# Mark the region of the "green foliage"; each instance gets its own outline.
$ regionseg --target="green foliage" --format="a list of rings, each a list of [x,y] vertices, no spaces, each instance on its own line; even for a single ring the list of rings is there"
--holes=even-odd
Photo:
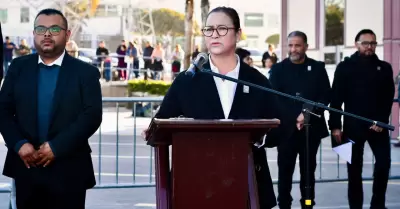
[[[270,35],[269,38],[268,36],[265,42],[269,44],[275,45],[275,46],[279,44],[280,39],[280,35],[278,34],[272,34],[274,35]]]
[[[162,8],[160,9],[156,9],[152,10],[152,19],[154,27],[155,32],[157,36],[161,36],[169,34],[176,37],[177,36],[184,36],[185,32],[185,14],[183,13],[178,12],[174,10],[166,8]],[[194,34],[200,34],[200,27],[198,23],[194,21]],[[149,10],[144,10],[140,11],[146,14],[147,13],[148,15]]]
[[[169,33],[174,36],[180,36],[184,35],[184,24],[185,18],[184,14],[170,9],[164,8],[160,8],[162,9],[157,9],[152,11],[152,17],[155,31],[156,35],[165,35]]]
[[[343,1],[341,0],[326,0],[325,24],[326,28],[325,35],[325,46],[343,45],[344,43],[344,34],[343,36],[344,28],[344,8]]]
[[[168,90],[171,85],[172,84],[164,81],[156,80],[132,80],[128,82],[128,92],[132,93],[133,92],[147,93],[153,95],[155,95],[164,96]]]

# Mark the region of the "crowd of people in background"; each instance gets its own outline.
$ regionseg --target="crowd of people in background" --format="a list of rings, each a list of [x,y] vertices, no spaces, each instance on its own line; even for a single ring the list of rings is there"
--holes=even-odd
[[[109,50],[106,46],[105,41],[100,41],[96,50],[96,57],[92,63],[102,71],[102,78],[107,82],[114,80],[126,80],[144,78],[142,79],[164,80],[165,69],[165,65],[170,65],[171,73],[171,81],[183,70],[183,62],[185,57],[185,53],[180,44],[176,44],[173,48],[171,52],[167,53],[162,43],[158,42],[153,46],[151,42],[146,41],[143,47],[136,41],[128,41],[123,40],[115,50],[117,57],[112,57]],[[33,46],[29,46],[26,39],[21,39],[19,45],[15,44],[9,37],[5,37],[4,46],[4,75],[6,75],[9,66],[13,58],[33,53],[37,53]],[[238,48],[237,53],[245,63],[259,70],[265,76],[269,76],[269,70],[278,60],[277,55],[275,54],[273,45],[269,45],[267,51],[263,54],[261,62],[263,66],[255,66],[251,53],[247,50],[243,48]],[[66,45],[66,50],[69,55],[76,58],[80,56],[78,44],[73,40],[69,40]],[[201,51],[199,45],[196,45],[191,55],[192,61]],[[117,59],[116,66],[112,66],[112,58]],[[140,67],[140,59],[143,59],[143,65]]]

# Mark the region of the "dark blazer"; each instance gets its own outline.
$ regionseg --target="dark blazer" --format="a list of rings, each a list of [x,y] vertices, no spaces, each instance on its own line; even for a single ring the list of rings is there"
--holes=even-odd
[[[184,71],[177,76],[165,97],[158,112],[155,116],[157,118],[168,118],[181,116],[198,119],[221,119],[225,118],[213,76],[206,74],[198,73],[193,77],[186,75]],[[250,87],[249,93],[243,93],[243,85],[237,84],[236,90],[230,114],[228,119],[271,119],[276,118],[280,119],[280,111],[276,96],[271,93],[266,92]],[[255,171],[258,183],[260,206],[261,209],[270,209],[276,205],[276,201],[266,156],[266,152],[264,148],[253,148],[255,164],[262,167],[259,171]],[[255,69],[242,62],[240,63],[239,79],[263,86],[270,87],[268,79]],[[272,138],[274,130],[280,129],[273,129],[268,136],[267,141],[270,147],[278,145],[276,138]],[[210,68],[209,64],[205,64],[205,68]],[[278,131],[275,132],[276,136]]]
[[[324,63],[310,58],[306,57],[304,65],[308,66],[301,70],[291,68],[291,61],[287,58],[281,62],[273,65],[271,69],[270,78],[272,85],[276,90],[295,96],[298,94],[303,98],[328,105],[330,101],[331,88],[329,78],[326,71]],[[279,97],[280,100],[285,110],[285,117],[287,117],[291,124],[288,130],[293,133],[296,128],[296,120],[299,114],[301,113],[303,105],[301,102],[297,102],[291,99],[283,97]],[[319,118],[312,116],[310,118],[311,129],[310,134],[313,138],[321,139],[329,135],[324,115],[324,110],[320,109],[315,109],[312,111],[323,116]]]
[[[99,80],[100,74],[97,68],[70,56],[66,53],[61,66],[54,95],[48,138],[51,140],[55,155],[55,161],[45,169],[58,176],[57,181],[68,183],[78,184],[76,188],[92,188],[95,184],[95,180],[88,139],[95,133],[102,121],[102,98]],[[38,53],[13,59],[0,93],[0,131],[8,148],[3,174],[12,178],[25,178],[28,172],[22,161],[14,149],[17,142],[26,138],[34,147],[40,147],[38,136],[37,125],[37,101]]]
[[[363,59],[357,51],[354,54],[340,62],[336,69],[332,89],[332,98],[331,107],[337,109],[341,110],[344,103],[344,111],[350,113],[388,124],[392,108],[395,91],[395,85],[393,79],[393,70],[391,65],[387,62],[380,60],[376,54],[367,59]],[[372,134],[370,128],[371,124],[352,117],[343,116],[343,131],[345,135],[355,141],[363,139],[364,140]],[[339,113],[330,112],[329,129],[342,129],[342,117]],[[387,139],[389,135],[389,131],[385,129],[380,133],[372,132],[379,136]]]

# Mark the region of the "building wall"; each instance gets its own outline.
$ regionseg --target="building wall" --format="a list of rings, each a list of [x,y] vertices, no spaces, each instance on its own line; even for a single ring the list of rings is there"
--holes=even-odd
[[[288,7],[288,11],[287,15],[288,21],[287,29],[289,33],[296,30],[299,30],[307,34],[308,39],[309,49],[316,49],[316,38],[315,34],[316,28],[316,5],[315,0],[300,0],[302,1],[294,0],[290,0]]]
[[[55,7],[54,2],[49,0],[39,0],[34,3],[27,0],[15,1],[4,0],[0,0],[0,10],[6,11],[7,15],[6,21],[2,20],[2,28],[4,36],[17,37],[17,36],[24,37],[30,37],[32,34],[34,22],[34,19],[37,13],[42,9],[50,7]],[[25,10],[22,10],[25,14],[21,14],[21,9],[23,7],[25,7]],[[25,18],[23,22],[21,22],[21,15]],[[26,14],[27,9],[29,14]]]
[[[325,34],[325,13],[324,8],[325,0],[304,0],[300,1],[294,0],[284,0],[282,5],[287,6],[285,15],[285,8],[282,8],[282,23],[287,22],[281,27],[285,27],[286,31],[282,30],[283,46],[287,46],[285,40],[288,34],[289,33],[294,30],[301,30],[307,34],[309,46],[309,56],[320,60],[324,60],[324,51],[330,51],[326,48],[331,48],[324,45],[325,41],[324,32]],[[354,46],[354,39],[356,35],[361,29],[368,28],[372,29],[376,34],[379,45],[376,51],[378,56],[383,60],[383,16],[384,12],[383,7],[383,0],[345,0],[345,6],[344,37],[344,46],[341,50],[343,57],[349,56],[356,50]],[[284,47],[281,53],[285,54],[287,53]],[[318,16],[321,19],[318,26]],[[363,5],[361,10],[359,5]]]
[[[267,45],[265,42],[268,36],[275,34],[280,33],[280,2],[275,0],[266,0],[262,1],[254,0],[246,0],[246,2],[233,0],[210,0],[210,8],[212,9],[219,6],[227,6],[232,7],[238,12],[241,22],[241,26],[243,31],[247,36],[247,40],[249,47],[253,48],[257,48],[263,51],[267,49]],[[248,21],[255,17],[261,15],[262,15],[262,25],[255,25],[251,26],[252,22]]]
[[[378,43],[382,44],[383,40],[383,0],[346,0],[345,3],[345,47],[354,47],[354,39],[357,33],[361,30],[367,28],[372,29],[376,34]],[[362,5],[362,8],[359,6]]]

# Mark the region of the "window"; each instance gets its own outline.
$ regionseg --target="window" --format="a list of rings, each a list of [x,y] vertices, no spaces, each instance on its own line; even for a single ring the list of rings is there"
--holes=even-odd
[[[100,4],[100,6],[99,4],[96,10],[95,16],[98,17],[102,17],[106,16],[106,6],[104,4]]]
[[[245,13],[244,16],[244,26],[247,27],[263,27],[264,23],[263,24],[264,15],[261,13]]]
[[[343,54],[344,53],[340,52],[340,60],[337,60],[336,57],[336,53],[325,53],[324,56],[324,60],[325,64],[330,65],[328,64],[334,65],[338,64],[343,58]]]
[[[258,44],[258,42],[259,36],[255,35],[247,35],[247,41],[246,39],[248,47],[253,48],[257,48]]]
[[[30,22],[30,18],[29,7],[21,7],[20,10],[20,22],[23,23],[28,23]]]
[[[330,46],[343,45],[344,43],[344,0],[325,0],[325,46]]]
[[[118,7],[115,5],[108,5],[107,8],[107,16],[118,16],[119,12],[118,11]]]
[[[3,23],[7,23],[8,19],[8,10],[6,9],[0,9],[0,22]]]

